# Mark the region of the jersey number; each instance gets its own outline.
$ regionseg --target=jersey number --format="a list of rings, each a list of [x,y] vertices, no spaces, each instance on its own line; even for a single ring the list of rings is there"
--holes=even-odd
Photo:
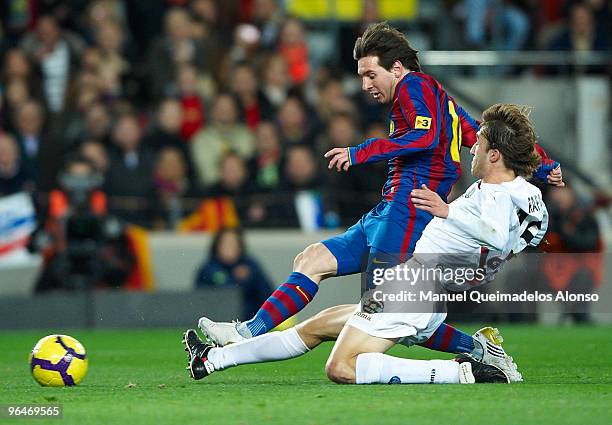
[[[456,162],[460,162],[460,150],[462,143],[462,135],[460,121],[455,109],[454,103],[449,100],[448,103],[450,113],[452,118],[452,134],[453,134],[450,148],[452,160]]]

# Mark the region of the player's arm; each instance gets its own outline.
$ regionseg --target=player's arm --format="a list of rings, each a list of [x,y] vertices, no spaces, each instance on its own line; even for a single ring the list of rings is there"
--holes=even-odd
[[[513,210],[513,205],[509,194],[500,191],[483,198],[480,217],[465,211],[456,205],[452,204],[446,204],[437,193],[430,190],[426,185],[422,185],[421,189],[414,189],[411,193],[411,199],[415,207],[428,212],[437,217],[443,218],[450,221],[484,245],[499,251],[503,250],[509,238],[509,231],[510,215]]]
[[[477,140],[477,133],[480,127],[480,122],[474,118],[458,104],[455,102],[455,107],[457,114],[459,118],[461,130],[461,146],[471,149]]]
[[[424,94],[421,88],[409,90],[405,85],[399,88],[399,101],[403,116],[412,129],[397,137],[391,138],[371,138],[357,146],[345,148],[334,148],[326,153],[325,157],[330,159],[329,168],[346,171],[350,166],[386,160],[396,157],[410,155],[434,148],[438,141],[439,126],[437,117],[433,113],[436,109],[433,93]]]

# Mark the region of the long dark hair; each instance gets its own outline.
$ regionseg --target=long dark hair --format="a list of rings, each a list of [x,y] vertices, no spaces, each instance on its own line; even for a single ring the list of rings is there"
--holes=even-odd
[[[412,48],[405,36],[398,30],[392,27],[386,22],[383,22],[369,25],[361,37],[357,38],[355,43],[353,55],[355,60],[369,56],[377,56],[381,66],[390,72],[393,63],[399,60],[404,67],[412,71],[420,72],[421,68],[419,60],[417,56],[418,51]]]
[[[221,240],[225,234],[232,233],[236,234],[238,238],[240,253],[239,258],[243,258],[246,253],[246,248],[244,240],[244,236],[243,232],[241,228],[231,228],[225,227],[218,230],[213,239],[210,247],[209,254],[209,259],[221,262],[218,252]]]

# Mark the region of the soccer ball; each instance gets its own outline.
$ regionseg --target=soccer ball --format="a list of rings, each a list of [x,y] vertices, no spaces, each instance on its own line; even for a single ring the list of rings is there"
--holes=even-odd
[[[72,386],[81,382],[87,371],[88,365],[88,361],[84,347],[78,340],[66,335],[49,335],[39,340],[32,350],[30,357],[30,364],[32,376],[40,385],[53,387]]]

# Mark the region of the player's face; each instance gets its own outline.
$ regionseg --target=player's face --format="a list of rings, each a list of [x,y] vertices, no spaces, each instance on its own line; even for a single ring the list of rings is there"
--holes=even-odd
[[[394,88],[397,81],[395,74],[387,70],[378,64],[378,56],[368,56],[358,59],[358,74],[362,79],[362,89],[367,92],[379,103],[386,103],[392,100]]]
[[[480,130],[477,134],[477,142],[471,148],[470,152],[473,156],[471,167],[471,173],[474,177],[479,178],[483,178],[485,174],[488,160],[488,142],[481,132]]]

